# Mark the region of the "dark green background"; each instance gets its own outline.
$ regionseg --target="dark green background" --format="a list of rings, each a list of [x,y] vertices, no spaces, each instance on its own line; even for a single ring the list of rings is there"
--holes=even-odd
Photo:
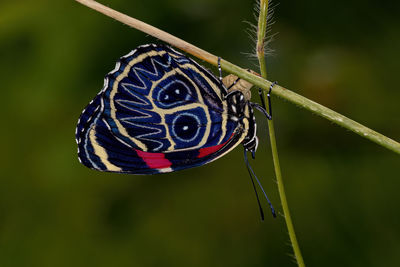
[[[155,42],[153,38],[97,13],[73,1],[36,0],[5,1],[0,2],[0,42],[1,120],[0,143],[1,152],[0,203],[0,266],[290,266],[294,266],[283,217],[273,218],[267,213],[265,222],[260,222],[255,198],[243,161],[241,147],[214,163],[198,168],[160,176],[136,176],[102,173],[87,169],[78,163],[74,135],[76,123],[82,109],[102,87],[104,75],[113,68],[116,60],[140,44]],[[289,204],[307,266],[400,266],[400,238],[400,156],[280,99],[273,98],[274,114],[278,144]],[[269,77],[282,85],[395,139],[400,140],[399,76],[400,62],[400,8],[397,1],[312,1],[281,1],[276,11],[272,33],[279,32],[272,45],[276,55],[268,57]],[[114,0],[106,3],[112,7],[160,28],[243,67],[257,68],[256,62],[242,53],[253,51],[253,43],[246,34],[247,21],[253,22],[253,1],[209,0],[128,1]],[[268,143],[265,119],[258,115],[260,145],[254,167],[277,210],[281,211]]]

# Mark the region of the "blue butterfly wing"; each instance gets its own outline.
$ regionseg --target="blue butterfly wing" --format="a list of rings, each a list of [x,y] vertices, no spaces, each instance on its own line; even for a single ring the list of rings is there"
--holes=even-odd
[[[225,88],[220,85],[218,79],[194,61],[164,45],[146,45],[137,48],[117,62],[115,69],[106,76],[104,88],[83,112],[78,123],[76,135],[78,146],[78,155],[81,162],[88,167],[104,171],[123,172],[137,174],[148,174],[173,171],[202,165],[217,159],[231,150],[244,139],[246,132],[233,120],[228,115],[228,110],[223,97],[226,93]]]

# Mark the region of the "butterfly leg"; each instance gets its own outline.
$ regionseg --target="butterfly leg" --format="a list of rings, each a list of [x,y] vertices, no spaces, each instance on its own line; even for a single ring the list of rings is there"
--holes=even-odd
[[[250,102],[251,107],[255,108],[264,114],[268,120],[272,120],[272,116],[260,105],[256,103]]]
[[[266,117],[270,120],[272,119],[272,110],[271,97],[271,93],[272,89],[277,83],[277,81],[275,81],[270,85],[269,90],[267,94],[268,101],[268,105],[269,111],[268,109],[269,114],[270,115]],[[266,108],[265,101],[263,93],[261,88],[259,88],[259,92],[258,90],[261,100],[262,106],[265,112]]]

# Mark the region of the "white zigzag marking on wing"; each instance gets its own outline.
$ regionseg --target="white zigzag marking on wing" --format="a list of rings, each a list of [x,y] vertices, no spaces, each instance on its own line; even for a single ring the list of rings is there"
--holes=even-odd
[[[138,74],[134,68],[130,69],[135,73],[136,77],[133,77],[138,79],[136,80],[139,80],[142,84],[142,86],[135,85],[128,83],[121,83],[121,85],[124,84],[125,86],[129,86],[139,89],[145,90],[147,89],[146,85],[144,81]]]
[[[150,70],[140,68],[138,67],[132,66],[131,70],[134,72],[135,76],[134,78],[136,78],[143,85],[141,86],[135,85],[128,83],[122,83],[120,84],[122,88],[126,90],[127,92],[136,97],[136,95],[128,88],[130,87],[134,89],[148,90],[147,89],[145,81],[144,83],[144,78],[142,78],[137,71],[147,73],[155,76],[159,76],[159,73],[155,65],[155,63],[156,63],[164,67],[164,68],[168,68],[171,61],[171,60],[170,56],[167,64],[163,64],[163,63],[152,58],[150,58],[151,63],[153,67],[153,71],[148,71]]]
[[[152,135],[158,134],[162,132],[162,130],[154,127],[148,126],[143,126],[145,125],[135,123],[127,120],[129,118],[125,118],[121,120],[125,121],[128,124],[141,128],[152,130],[154,130],[154,131],[147,133],[135,136],[135,138],[148,141],[154,142],[160,144],[154,150],[156,151],[160,149],[163,145],[164,144],[160,141],[154,140],[155,139],[146,138]],[[132,117],[135,118],[139,118],[137,117]]]
[[[171,67],[169,65],[169,64],[166,65],[159,61],[153,58],[150,58],[150,61],[152,65],[153,69],[153,71],[149,71],[148,69],[143,69],[139,67],[133,66],[133,69],[147,73],[155,76],[159,76],[159,73],[155,65],[155,63],[156,63],[160,65],[165,68]],[[169,63],[170,63],[170,58],[169,61],[168,59]]]
[[[138,71],[141,72],[147,73],[152,75],[159,76],[159,73],[155,65],[155,63],[159,64],[160,65],[165,68],[171,67],[170,66],[171,60],[172,60],[170,56],[169,55],[167,64],[164,64],[161,62],[150,57],[150,61],[153,67],[153,71],[150,71],[146,69],[143,69],[139,67],[132,66],[131,70],[134,72],[136,80],[141,81],[139,82],[143,85],[141,86],[135,85],[128,83],[121,83],[122,88],[132,95],[135,96],[135,94],[128,88],[130,87],[134,89],[136,89],[147,90],[146,83],[145,83],[143,78],[139,75]],[[105,88],[108,83],[109,82],[105,80]]]
[[[157,60],[153,58],[151,58],[151,60],[165,68],[169,68],[170,66],[171,61],[171,57],[167,54],[165,55],[168,55],[168,60],[167,64],[163,64],[162,62]]]
[[[120,119],[120,120],[125,121],[130,120],[134,120],[147,118],[151,118],[152,116],[152,115],[145,112],[143,112],[137,109],[133,109],[126,106],[122,104],[120,104],[128,109],[133,111],[144,115],[144,116],[127,117],[125,118]]]
[[[126,100],[120,99],[116,100],[116,103],[118,103],[123,106],[130,109],[130,108],[126,106],[123,104],[121,103],[125,103],[136,104],[140,106],[147,106],[151,104],[149,103],[135,95],[134,96],[131,92],[130,94],[136,99],[132,100]],[[134,101],[137,100],[139,101]]]

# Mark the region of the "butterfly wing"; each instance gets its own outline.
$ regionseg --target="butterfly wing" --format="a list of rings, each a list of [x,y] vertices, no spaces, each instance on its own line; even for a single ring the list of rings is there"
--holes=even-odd
[[[228,115],[228,109],[223,97],[226,93],[225,88],[221,86],[217,78],[194,61],[164,45],[146,45],[137,48],[117,62],[115,69],[106,76],[104,88],[84,110],[78,123],[76,135],[78,146],[78,156],[81,162],[88,167],[104,171],[123,172],[137,174],[148,174],[173,171],[202,165],[217,159],[231,150],[244,139],[247,131]]]

